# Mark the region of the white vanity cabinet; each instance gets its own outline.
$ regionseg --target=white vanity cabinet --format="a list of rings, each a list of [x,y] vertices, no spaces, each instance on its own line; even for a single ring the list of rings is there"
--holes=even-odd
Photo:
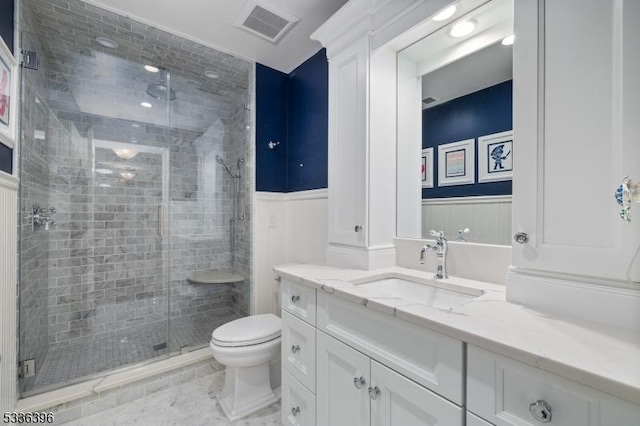
[[[307,286],[285,279],[281,279],[282,330],[281,341],[282,381],[282,425],[303,426],[312,426],[316,424],[316,402],[315,398],[316,382],[316,290]]]
[[[640,182],[640,30],[640,3],[636,0],[516,0],[514,4],[516,42],[514,46],[514,133],[515,143],[513,197],[513,231],[527,234],[528,240],[513,243],[513,263],[517,268],[626,281],[626,271],[636,247],[640,244],[640,204],[633,203],[631,224],[624,223],[619,216],[620,209],[614,198],[614,193],[626,174],[635,182]],[[637,264],[631,275],[635,281],[640,281],[640,268]]]
[[[633,426],[640,424],[640,406],[625,401],[524,364],[473,346],[469,344],[467,363],[467,409],[477,415],[498,426],[535,426],[544,423],[560,426]]]
[[[356,350],[318,330],[318,351],[317,424],[326,425],[375,426],[423,426],[433,425],[448,426],[463,425],[463,409]]]

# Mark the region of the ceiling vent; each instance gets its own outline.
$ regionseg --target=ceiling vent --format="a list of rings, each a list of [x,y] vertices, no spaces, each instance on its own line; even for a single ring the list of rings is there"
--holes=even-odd
[[[434,98],[432,97],[428,97],[422,100],[423,103],[423,106],[426,106],[432,103],[438,101]]]
[[[269,41],[275,44],[301,19],[279,6],[264,0],[249,0],[241,9],[233,24],[235,27],[240,28]]]

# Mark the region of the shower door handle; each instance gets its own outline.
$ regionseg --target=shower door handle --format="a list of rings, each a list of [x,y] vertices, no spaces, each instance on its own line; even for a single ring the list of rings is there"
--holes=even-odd
[[[159,205],[157,210],[158,222],[158,236],[163,237],[164,233],[164,222],[163,218],[164,214],[163,209],[163,205]]]

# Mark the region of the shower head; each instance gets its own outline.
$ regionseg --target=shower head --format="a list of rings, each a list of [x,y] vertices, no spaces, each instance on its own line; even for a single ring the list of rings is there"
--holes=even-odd
[[[171,101],[177,99],[176,92],[172,89],[170,89],[162,82],[158,84],[150,84],[147,88],[147,94],[153,97],[153,98],[162,100],[167,98]]]
[[[169,89],[166,83],[166,71],[164,68],[160,68],[161,73],[160,80],[159,84],[151,84],[147,86],[147,94],[153,97],[153,98],[163,100],[168,98],[171,102],[177,98],[176,93],[173,89]]]
[[[224,167],[224,168],[231,177],[235,179],[236,177],[230,170],[225,163],[223,159],[220,155],[216,155],[216,161]]]

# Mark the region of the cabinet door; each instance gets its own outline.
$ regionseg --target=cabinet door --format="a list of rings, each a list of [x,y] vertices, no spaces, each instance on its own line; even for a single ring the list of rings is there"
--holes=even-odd
[[[316,395],[317,407],[317,424],[329,426],[370,426],[370,401],[368,390],[370,379],[368,357],[321,332],[317,332],[317,391]]]
[[[463,426],[463,411],[460,407],[438,396],[434,393],[377,362],[371,360],[371,387],[379,389],[379,393],[371,392],[371,426]]]
[[[640,243],[640,204],[634,203],[632,224],[624,223],[619,216],[620,208],[615,202],[614,193],[625,175],[640,183],[640,25],[640,3],[636,0],[524,0],[514,2],[516,42],[514,46],[514,133],[515,143],[513,197],[513,231],[529,234],[529,242],[525,244],[514,243],[513,260],[515,266],[546,271],[623,280],[636,246]],[[640,280],[640,268],[637,264],[633,274],[634,281]]]
[[[354,246],[366,246],[368,232],[366,220],[367,191],[366,182],[367,152],[366,148],[368,72],[369,64],[369,37],[364,37],[329,60],[329,170],[328,174],[329,242]]]
[[[629,426],[639,424],[640,414],[640,406],[622,400],[538,369],[476,347],[469,345],[468,350],[467,390],[467,409],[498,426],[535,426],[545,422],[557,426]]]

